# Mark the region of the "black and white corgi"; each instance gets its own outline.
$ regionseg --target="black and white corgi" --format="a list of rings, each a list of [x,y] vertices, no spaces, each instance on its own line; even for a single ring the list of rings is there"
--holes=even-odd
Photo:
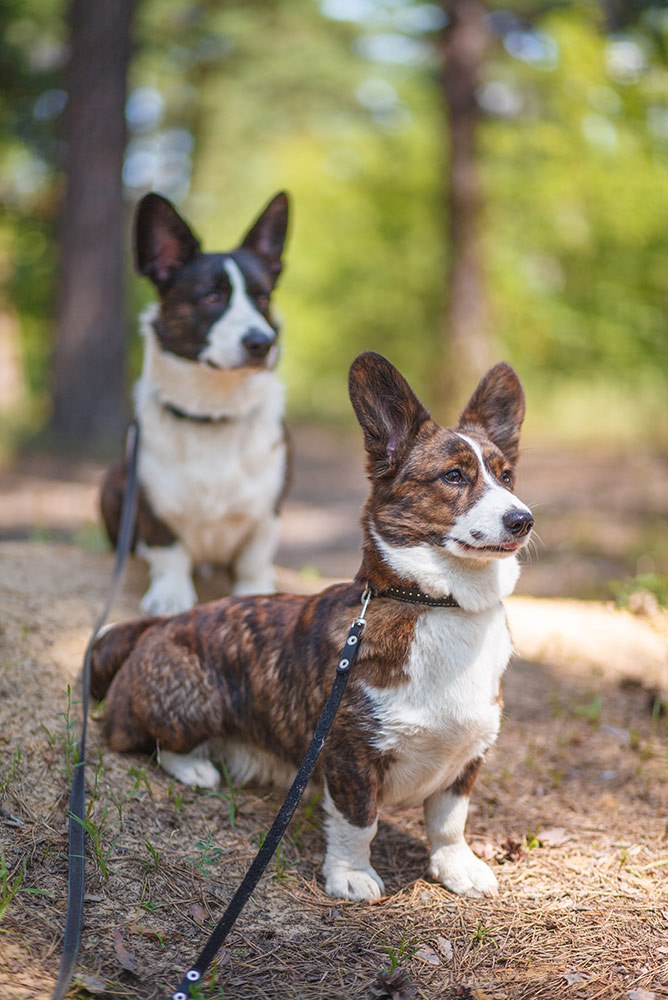
[[[169,201],[154,192],[141,199],[134,218],[133,239],[136,270],[154,283],[160,299],[141,316],[144,351],[143,371],[135,389],[135,409],[141,432],[136,552],[148,562],[151,584],[140,605],[148,613],[173,613],[191,608],[197,599],[191,575],[196,564],[221,564],[232,569],[235,593],[260,593],[274,590],[273,558],[278,544],[278,511],[286,480],[287,449],[283,422],[284,390],[274,371],[278,356],[278,327],[270,312],[270,297],[279,275],[288,219],[287,195],[279,192],[265,208],[237,248],[229,253],[203,253],[197,239]],[[126,469],[122,459],[111,466],[102,485],[101,508],[111,543],[116,544]]]
[[[474,855],[463,839],[469,796],[484,754],[497,738],[501,714],[500,680],[512,651],[502,599],[513,591],[519,571],[516,555],[527,544],[533,524],[532,512],[512,493],[525,397],[513,368],[499,363],[483,377],[453,430],[437,426],[398,371],[380,355],[365,352],[354,361],[350,374],[350,398],[364,433],[370,491],[362,517],[363,559],[354,582],[335,585],[314,596],[281,595],[225,598],[177,616],[142,618],[113,627],[97,641],[93,655],[92,694],[106,698],[103,724],[106,742],[116,751],[158,751],[162,768],[186,783],[215,786],[219,775],[202,750],[223,754],[234,781],[265,779],[300,764],[335,675],[338,657],[366,587],[372,591],[357,661],[318,766],[326,815],[325,887],[329,894],[354,900],[379,898],[384,884],[369,861],[379,807],[423,805],[431,852],[429,874],[456,894],[495,894],[498,882],[489,867]]]

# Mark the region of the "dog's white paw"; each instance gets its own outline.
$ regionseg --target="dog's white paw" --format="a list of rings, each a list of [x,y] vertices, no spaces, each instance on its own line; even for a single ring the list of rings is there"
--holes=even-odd
[[[189,577],[170,575],[156,578],[152,583],[141,601],[140,607],[143,613],[159,615],[179,613],[190,609],[196,604],[197,598],[196,592],[192,582]]]
[[[213,764],[196,750],[189,754],[179,754],[165,750],[161,750],[158,757],[159,763],[164,771],[185,784],[202,788],[213,789],[217,788],[220,783],[220,774]]]
[[[384,892],[384,885],[382,880],[375,870],[370,866],[364,869],[354,869],[340,864],[327,866],[323,869],[325,876],[325,890],[330,896],[353,901],[371,901],[379,899]]]
[[[498,882],[488,865],[477,857],[463,840],[455,844],[439,847],[430,856],[429,875],[456,894],[476,897],[498,895]]]

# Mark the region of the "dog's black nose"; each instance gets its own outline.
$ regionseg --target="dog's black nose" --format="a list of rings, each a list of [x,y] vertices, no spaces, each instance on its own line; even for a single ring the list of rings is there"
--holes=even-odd
[[[242,339],[242,343],[249,356],[255,360],[261,360],[268,354],[274,342],[274,340],[260,330],[252,329],[247,332]]]
[[[531,512],[516,508],[508,511],[503,517],[503,524],[509,530],[511,534],[517,537],[522,537],[528,534],[534,525],[534,521]]]

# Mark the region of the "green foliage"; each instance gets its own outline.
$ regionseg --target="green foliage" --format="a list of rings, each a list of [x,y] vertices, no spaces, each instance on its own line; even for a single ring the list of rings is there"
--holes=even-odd
[[[151,183],[178,202],[210,249],[233,245],[272,193],[285,187],[293,198],[292,227],[277,302],[285,321],[283,369],[293,418],[351,419],[345,386],[349,362],[362,349],[379,349],[402,368],[423,398],[440,410],[433,362],[444,329],[447,263],[447,142],[434,25],[417,26],[423,6],[407,0],[359,7],[359,20],[328,19],[314,0],[195,5],[186,0],[144,0],[137,8],[129,94],[144,88],[161,105],[152,122],[131,126],[127,157],[136,152],[163,165],[144,181],[127,178],[128,208]],[[516,364],[528,389],[531,418],[539,428],[615,438],[628,427],[668,439],[664,402],[668,378],[666,216],[668,209],[668,19],[659,5],[625,5],[623,33],[607,34],[598,4],[576,1],[548,4],[490,2],[490,6],[536,20],[493,37],[480,94],[479,156],[484,184],[484,260],[496,354]],[[9,1],[0,12],[0,61],[4,95],[0,100],[0,187],[8,209],[0,224],[0,309],[19,336],[32,428],[44,419],[48,398],[51,317],[54,313],[58,249],[54,222],[61,190],[58,95],[63,85],[66,31],[62,4]],[[387,60],[372,43],[385,33],[416,46],[414,56]],[[147,281],[129,283],[128,322],[152,294]],[[141,348],[136,337],[131,348],[131,374],[136,376]]]
[[[612,581],[610,585],[617,605],[621,607],[628,607],[630,595],[645,592],[651,594],[661,606],[668,607],[668,578],[665,574],[657,573],[638,574],[627,581]]]

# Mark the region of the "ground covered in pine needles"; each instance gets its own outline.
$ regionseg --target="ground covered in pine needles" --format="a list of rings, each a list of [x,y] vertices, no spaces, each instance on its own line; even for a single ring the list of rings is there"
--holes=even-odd
[[[349,904],[325,896],[320,875],[323,849],[319,806],[314,798],[301,805],[279,852],[221,952],[200,996],[244,1000],[359,1000],[372,997],[540,1000],[668,997],[668,745],[665,616],[652,606],[640,617],[599,604],[517,598],[509,602],[509,618],[520,656],[510,666],[504,686],[505,710],[501,736],[475,787],[468,826],[468,841],[495,869],[501,888],[498,899],[459,899],[426,879],[427,847],[419,810],[383,815],[372,857],[388,893],[376,904]],[[112,556],[71,545],[5,542],[0,547],[0,991],[3,1000],[48,998],[57,974],[65,915],[67,872],[67,815],[74,744],[79,734],[78,674],[88,633],[109,584]],[[145,757],[115,755],[101,746],[95,721],[91,722],[87,773],[88,830],[85,920],[75,997],[157,998],[169,994],[200,949],[241,878],[282,801],[280,793],[252,787],[204,794],[174,782]],[[134,615],[145,584],[143,567],[133,562],[114,619]],[[296,574],[285,574],[283,587],[302,586]]]

